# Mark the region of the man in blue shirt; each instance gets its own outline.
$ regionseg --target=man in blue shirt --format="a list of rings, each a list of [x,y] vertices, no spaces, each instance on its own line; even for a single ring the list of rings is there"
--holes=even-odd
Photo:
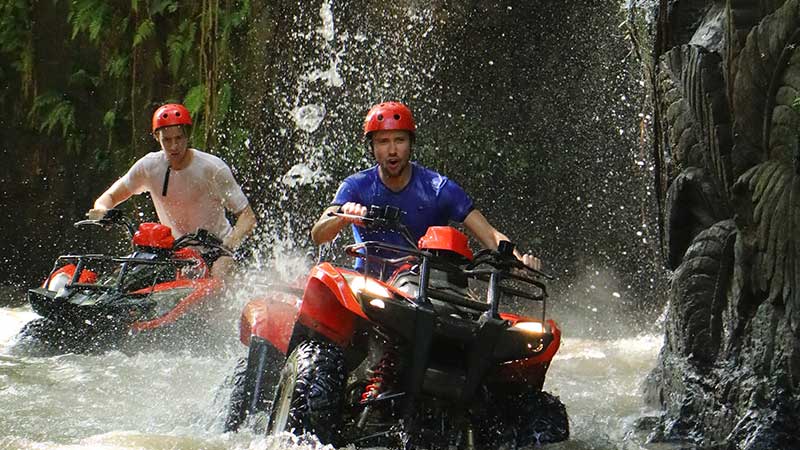
[[[347,224],[351,222],[356,242],[375,240],[401,245],[407,245],[403,239],[395,233],[367,230],[361,226],[357,216],[365,216],[370,205],[395,206],[406,213],[402,220],[411,233],[415,241],[425,234],[429,226],[446,225],[451,221],[461,223],[487,248],[496,249],[500,241],[509,239],[490,224],[480,211],[474,208],[472,201],[460,186],[443,175],[410,161],[416,128],[411,111],[400,102],[385,102],[373,106],[367,114],[364,126],[364,133],[378,165],[350,176],[342,182],[330,207],[325,210],[312,229],[311,234],[315,243],[320,244],[331,241]],[[530,267],[540,270],[541,262],[537,257],[517,253],[517,257]],[[330,212],[340,212],[351,217],[330,216]]]

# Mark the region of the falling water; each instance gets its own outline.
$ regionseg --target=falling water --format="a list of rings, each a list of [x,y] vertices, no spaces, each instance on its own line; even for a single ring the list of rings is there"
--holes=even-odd
[[[243,143],[248,165],[238,170],[258,211],[263,231],[259,237],[261,246],[245,284],[216,309],[219,327],[211,338],[178,350],[153,349],[97,355],[66,355],[44,358],[13,353],[13,336],[34,315],[26,306],[0,309],[0,449],[100,448],[315,449],[314,442],[299,442],[290,436],[263,437],[246,430],[225,434],[221,430],[229,388],[225,381],[246,349],[237,341],[237,314],[266,278],[290,278],[308,265],[308,228],[333,195],[337,182],[346,174],[371,164],[360,140],[360,117],[376,100],[401,99],[414,107],[420,131],[416,157],[463,184],[492,222],[527,248],[537,250],[560,280],[553,285],[550,312],[564,332],[561,349],[554,359],[544,388],[561,397],[571,417],[571,441],[549,447],[560,449],[654,449],[634,427],[637,419],[650,413],[642,404],[638,387],[653,364],[661,344],[656,293],[662,276],[655,260],[648,158],[639,131],[643,103],[637,65],[629,59],[614,2],[589,3],[566,12],[562,2],[532,2],[536,6],[480,4],[474,8],[422,9],[415,1],[378,12],[348,10],[348,3],[323,0],[318,9],[302,4],[281,19],[293,30],[268,55],[293,66],[287,76],[276,77],[260,105],[264,126]]]

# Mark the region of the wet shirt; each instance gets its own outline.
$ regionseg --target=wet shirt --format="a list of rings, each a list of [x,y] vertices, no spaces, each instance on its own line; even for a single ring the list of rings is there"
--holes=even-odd
[[[124,184],[134,194],[150,192],[160,222],[170,227],[176,238],[188,233],[195,233],[199,227],[205,229],[224,240],[233,229],[225,215],[226,209],[235,214],[241,213],[248,205],[248,200],[235,180],[229,167],[219,157],[194,149],[190,149],[194,154],[188,166],[180,170],[170,170],[166,194],[162,196],[168,163],[163,151],[152,152],[139,159],[122,178]]]
[[[412,177],[406,187],[398,192],[393,192],[384,185],[378,174],[378,166],[359,172],[345,179],[339,187],[332,204],[340,206],[348,202],[355,202],[367,207],[372,205],[397,207],[404,212],[401,220],[408,228],[415,242],[426,233],[428,227],[446,225],[451,221],[462,223],[473,208],[473,202],[466,193],[457,183],[438,173],[412,162]],[[398,233],[367,229],[352,225],[355,242],[379,241],[404,246],[409,246]],[[362,266],[359,260],[357,267]]]

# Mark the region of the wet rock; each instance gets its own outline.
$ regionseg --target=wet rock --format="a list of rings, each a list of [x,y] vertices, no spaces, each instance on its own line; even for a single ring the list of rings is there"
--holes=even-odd
[[[795,425],[800,419],[800,235],[800,177],[796,168],[800,152],[800,63],[799,38],[800,0],[761,2],[671,1],[657,5],[652,87],[656,113],[657,182],[665,186],[662,213],[668,266],[673,270],[664,347],[643,388],[646,402],[661,409],[664,415],[640,421],[639,426],[651,430],[650,441],[690,444],[692,448],[762,450],[800,448],[800,436]]]

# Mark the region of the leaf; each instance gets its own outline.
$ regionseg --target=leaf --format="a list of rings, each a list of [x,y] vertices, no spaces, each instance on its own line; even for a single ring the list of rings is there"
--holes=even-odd
[[[105,72],[109,74],[113,78],[121,78],[128,74],[129,56],[125,55],[116,54],[111,56],[106,64],[105,68]]]
[[[61,136],[65,138],[75,131],[75,107],[68,99],[54,92],[50,92],[36,97],[29,113],[29,120],[34,124],[38,123],[38,129],[52,135],[54,128],[61,126]]]
[[[153,64],[154,68],[158,69],[159,71],[163,66],[163,62],[162,53],[160,49],[156,49],[153,54],[152,59]]]
[[[173,77],[178,78],[178,76],[184,68],[184,56],[190,54],[194,45],[196,30],[196,24],[190,19],[185,19],[178,28],[177,32],[168,35],[167,40],[167,46],[169,57],[169,65],[170,73]]]
[[[80,32],[88,32],[91,42],[98,43],[101,31],[110,29],[110,24],[112,16],[110,6],[108,3],[102,0],[73,0],[70,4],[70,11],[67,17],[68,22],[72,25],[72,38],[74,39]]]
[[[183,103],[190,112],[193,117],[197,117],[197,114],[203,107],[205,103],[205,88],[204,84],[200,84],[191,88],[187,94],[185,98]]]
[[[103,118],[103,125],[107,128],[111,129],[114,127],[116,120],[116,111],[114,110],[110,110],[105,113],[105,114]]]
[[[150,14],[154,16],[163,15],[165,11],[169,13],[174,13],[177,9],[179,5],[177,0],[158,0],[151,3],[150,10]]]
[[[232,95],[232,88],[230,84],[226,82],[220,87],[217,101],[218,103],[217,111],[217,115],[219,118],[223,118],[227,116],[229,111]]]
[[[139,26],[133,38],[133,46],[134,48],[138,46],[143,42],[147,40],[153,36],[155,29],[155,25],[153,21],[149,19],[145,19]]]

